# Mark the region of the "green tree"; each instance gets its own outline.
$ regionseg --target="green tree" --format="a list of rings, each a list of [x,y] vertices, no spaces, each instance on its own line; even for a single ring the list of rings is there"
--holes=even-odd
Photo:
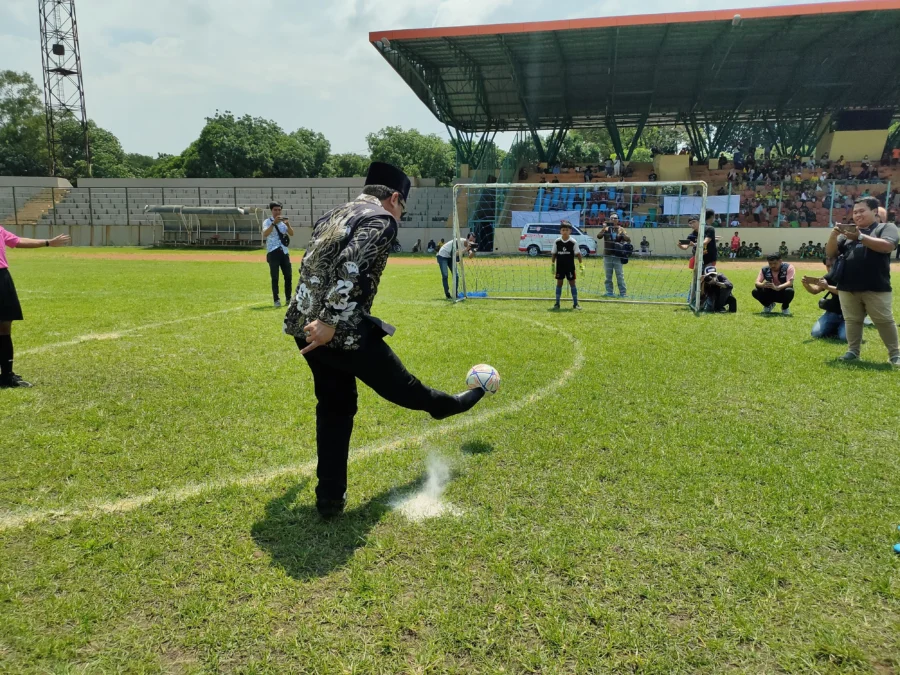
[[[155,165],[160,160],[147,155],[136,153],[125,153],[125,164],[131,171],[135,177],[144,177]]]
[[[0,74],[0,175],[22,175],[27,176],[46,175],[48,168],[48,161],[45,120],[41,92],[34,81],[28,73],[3,70]]]
[[[188,152],[187,150],[180,155],[159,154],[152,167],[145,171],[144,177],[151,178],[185,178],[184,161],[184,154]]]
[[[410,176],[436,179],[437,185],[448,185],[452,182],[455,172],[455,155],[452,145],[435,134],[424,135],[414,129],[406,131],[399,127],[385,127],[376,133],[368,134],[367,140],[372,160],[390,163],[402,169]]]
[[[57,122],[56,131],[59,142],[57,154],[58,173],[70,180],[90,176],[101,178],[132,178],[136,175],[126,162],[126,156],[119,140],[112,132],[97,126],[93,120],[89,120],[88,124],[91,152],[91,165],[89,169],[85,152],[81,125],[73,116]]]
[[[344,153],[330,156],[326,169],[327,175],[333,177],[352,177],[365,176],[371,160],[366,156],[354,153]]]
[[[187,178],[223,178],[268,177],[272,175],[276,147],[279,137],[284,135],[280,127],[272,121],[246,115],[237,119],[229,110],[222,113],[217,112],[212,118],[206,118],[206,123],[197,140],[184,154],[184,168]]]
[[[329,142],[323,134],[304,128],[300,128],[289,135],[298,142],[300,148],[311,157],[311,163],[303,174],[298,175],[302,177],[321,177],[326,175],[326,166],[330,156],[331,147]]]

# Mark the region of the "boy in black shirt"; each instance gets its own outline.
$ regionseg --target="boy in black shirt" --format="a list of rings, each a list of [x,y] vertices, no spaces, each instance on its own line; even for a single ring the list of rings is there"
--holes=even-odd
[[[559,309],[562,290],[563,280],[568,280],[574,304],[573,309],[582,310],[579,304],[576,285],[575,262],[576,257],[579,263],[580,271],[584,270],[583,261],[580,249],[576,241],[571,238],[571,224],[563,219],[560,223],[561,237],[556,240],[552,249],[552,267],[557,281],[556,290],[556,301],[553,309]]]

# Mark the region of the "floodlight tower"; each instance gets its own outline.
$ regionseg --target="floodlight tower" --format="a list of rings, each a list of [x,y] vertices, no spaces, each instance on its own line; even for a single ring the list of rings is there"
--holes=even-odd
[[[74,0],[38,0],[39,8],[48,148],[51,175],[56,176],[59,168],[60,152],[59,122],[72,118],[81,126],[79,145],[83,145],[85,158],[90,175],[91,159],[88,120],[86,112],[79,43]]]

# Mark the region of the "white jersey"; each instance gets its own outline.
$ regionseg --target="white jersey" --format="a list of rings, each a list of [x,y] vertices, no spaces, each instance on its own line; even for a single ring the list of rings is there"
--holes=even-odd
[[[446,258],[451,258],[453,245],[453,239],[443,245],[440,249],[437,255]],[[458,250],[464,252],[466,249],[467,243],[467,239],[461,237],[458,241]]]

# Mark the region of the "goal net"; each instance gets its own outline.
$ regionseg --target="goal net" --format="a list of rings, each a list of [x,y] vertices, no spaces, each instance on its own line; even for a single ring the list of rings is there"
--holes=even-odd
[[[458,301],[468,299],[555,300],[556,279],[551,267],[551,252],[555,241],[560,237],[560,222],[567,221],[583,257],[583,273],[576,264],[576,286],[580,301],[603,301],[644,303],[689,304],[694,308],[702,264],[690,265],[694,251],[689,220],[698,216],[702,225],[707,207],[716,211],[717,219],[725,227],[739,212],[739,197],[708,197],[706,182],[685,182],[633,182],[482,184],[461,184],[454,187],[453,224],[458,264],[454,266],[454,282]],[[471,233],[474,237],[473,252],[469,252],[461,241]],[[563,297],[569,298],[569,283],[563,282]]]

